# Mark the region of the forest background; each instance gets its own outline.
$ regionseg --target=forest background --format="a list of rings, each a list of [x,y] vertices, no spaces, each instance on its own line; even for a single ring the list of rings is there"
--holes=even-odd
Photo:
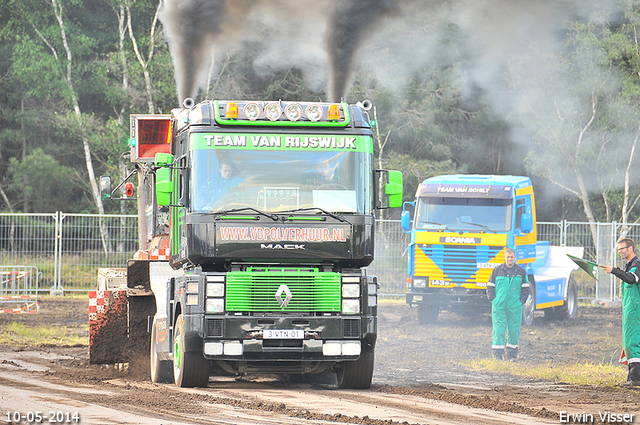
[[[396,0],[261,0],[165,0],[175,6],[193,7],[191,18],[207,18],[215,28],[204,24],[203,39],[189,54],[198,58],[206,74],[195,92],[196,98],[329,101],[329,86],[339,73],[346,83],[341,97],[350,102],[372,100],[379,165],[404,172],[406,201],[412,198],[419,181],[438,174],[471,173],[529,175],[536,186],[538,220],[640,222],[640,164],[636,150],[640,132],[640,1]],[[0,8],[0,212],[29,212],[134,213],[134,203],[101,204],[96,176],[109,175],[117,182],[132,168],[126,157],[129,117],[132,113],[167,113],[181,103],[175,76],[179,66],[174,43],[166,34],[167,10],[156,0],[2,0]],[[346,70],[331,65],[336,53],[349,53]],[[177,25],[198,35],[185,14]]]

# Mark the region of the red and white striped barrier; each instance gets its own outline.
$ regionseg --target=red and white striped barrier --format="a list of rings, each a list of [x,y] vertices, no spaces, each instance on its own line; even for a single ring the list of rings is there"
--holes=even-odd
[[[39,304],[38,302],[34,302],[32,303],[28,303],[22,307],[0,310],[0,314],[7,313],[25,313],[30,314],[37,313],[39,310]]]

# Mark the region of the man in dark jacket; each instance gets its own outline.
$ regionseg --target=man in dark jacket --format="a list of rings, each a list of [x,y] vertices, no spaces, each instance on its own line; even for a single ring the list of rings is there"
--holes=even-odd
[[[505,253],[505,263],[494,268],[487,284],[487,297],[492,303],[493,342],[492,347],[494,358],[503,359],[505,348],[505,332],[507,333],[506,350],[507,360],[513,360],[517,359],[523,305],[529,296],[529,285],[526,272],[524,268],[515,264],[516,254],[514,248],[506,248]]]
[[[610,273],[621,279],[622,283],[621,287],[623,318],[622,322],[623,332],[623,349],[627,359],[629,371],[627,381],[621,386],[640,386],[640,272],[640,261],[635,252],[635,244],[633,239],[625,238],[618,241],[617,251],[621,258],[626,261],[625,270],[615,267],[607,265],[601,265],[605,272]]]

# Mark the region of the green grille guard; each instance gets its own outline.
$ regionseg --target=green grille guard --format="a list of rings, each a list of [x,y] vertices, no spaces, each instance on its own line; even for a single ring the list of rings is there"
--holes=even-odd
[[[341,308],[341,273],[321,272],[316,269],[288,267],[284,268],[274,268],[254,267],[243,271],[228,273],[226,283],[226,310],[232,312],[339,312]]]

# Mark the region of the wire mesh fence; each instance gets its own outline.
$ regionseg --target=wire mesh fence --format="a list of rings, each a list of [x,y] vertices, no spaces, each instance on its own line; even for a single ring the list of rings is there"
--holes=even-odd
[[[115,215],[71,214],[57,212],[49,214],[24,214],[0,213],[0,264],[4,266],[32,266],[39,270],[38,290],[46,292],[59,291],[85,291],[95,286],[97,267],[122,267],[133,255],[138,248],[137,215]]]
[[[95,286],[98,267],[124,267],[127,261],[132,258],[138,246],[137,215],[125,215],[68,214],[57,212],[46,214],[0,213],[0,267],[22,266],[38,268],[38,278],[35,290],[42,292],[87,291]],[[584,257],[600,264],[611,264],[622,267],[621,259],[616,255],[616,241],[621,237],[629,237],[640,242],[640,224],[567,222],[541,222],[537,224],[538,239],[548,241],[553,245],[584,246]],[[407,265],[407,249],[410,239],[409,235],[403,232],[399,220],[378,220],[376,224],[375,241],[375,259],[368,269],[369,274],[378,276],[381,296],[403,296],[406,291]],[[619,300],[620,281],[598,269],[597,282],[580,271],[575,273],[580,299]]]
[[[37,268],[32,266],[0,266],[0,313],[15,312],[32,312],[37,311],[38,293],[38,281],[40,274]]]
[[[406,289],[407,269],[407,250],[411,235],[404,233],[398,220],[377,220],[376,224],[375,241],[375,258],[372,264],[368,268],[368,273],[377,276],[380,287],[379,294],[386,296],[404,296]]]

